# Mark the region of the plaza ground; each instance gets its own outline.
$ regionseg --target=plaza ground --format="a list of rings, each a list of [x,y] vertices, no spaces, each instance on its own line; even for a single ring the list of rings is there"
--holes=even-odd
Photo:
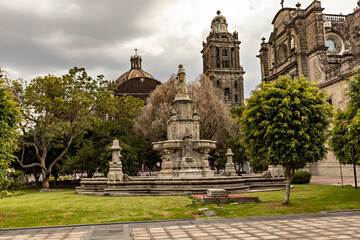
[[[174,239],[178,240],[195,239],[245,239],[249,240],[268,239],[360,239],[360,203],[358,209],[337,211],[327,211],[315,214],[305,214],[258,217],[226,218],[218,219],[204,218],[179,220],[149,221],[95,224],[60,226],[10,229],[0,230],[0,240],[40,240],[44,239],[61,240],[99,240],[132,239],[136,240],[155,239]],[[314,176],[310,184],[331,185],[341,185],[341,179],[337,177],[318,177]],[[351,176],[343,179],[344,185],[354,185],[354,180]]]
[[[244,218],[238,218],[207,220],[189,220],[157,221],[107,224],[56,227],[4,230],[0,230],[0,240],[13,240],[17,239],[30,240],[41,240],[45,239],[60,240],[131,240],[159,239],[164,240],[172,239],[176,240],[229,239],[259,240],[262,239],[315,239],[319,240],[332,239],[360,239],[360,210],[352,210],[350,211],[331,211],[318,214],[275,216]]]

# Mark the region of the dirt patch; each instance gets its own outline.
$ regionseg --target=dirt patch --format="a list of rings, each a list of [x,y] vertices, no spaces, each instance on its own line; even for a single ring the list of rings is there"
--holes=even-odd
[[[174,213],[157,210],[155,210],[151,212],[154,212],[152,213],[163,215],[165,217],[170,217],[174,215]]]
[[[289,205],[285,205],[280,202],[278,203],[266,203],[266,207],[267,206],[272,209],[285,209],[290,207]]]

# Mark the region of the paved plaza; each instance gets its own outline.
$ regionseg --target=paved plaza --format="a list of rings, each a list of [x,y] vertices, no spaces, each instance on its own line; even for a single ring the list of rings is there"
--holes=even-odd
[[[354,210],[352,211],[333,211],[319,214],[299,215],[240,218],[204,220],[192,220],[158,221],[122,223],[58,227],[51,227],[20,229],[0,230],[0,240],[40,240],[44,239],[55,240],[122,240],[129,239],[140,240],[151,239],[158,240],[174,239],[178,240],[195,239],[201,240],[220,239],[243,239],[247,240],[270,239],[317,239],[321,240],[330,239],[360,239],[360,210]]]
[[[193,239],[204,239],[208,240],[213,239],[244,239],[248,240],[267,239],[317,239],[321,240],[330,239],[360,239],[360,210],[354,210],[350,211],[333,211],[317,214],[240,218],[204,220],[184,220],[140,222],[84,225],[56,227],[47,227],[16,229],[8,229],[0,230],[0,240],[42,240],[44,239],[55,240],[147,240],[145,239],[164,240],[173,239],[180,240]],[[313,176],[310,184],[340,185],[340,178],[328,177],[319,177]],[[344,180],[344,185],[353,185],[353,177],[346,177]]]

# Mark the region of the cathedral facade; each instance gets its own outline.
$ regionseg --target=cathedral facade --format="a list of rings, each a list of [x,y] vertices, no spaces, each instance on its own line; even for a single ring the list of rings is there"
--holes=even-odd
[[[240,63],[240,56],[239,51],[241,42],[239,41],[237,32],[230,33],[228,30],[228,25],[225,17],[221,13],[220,11],[217,11],[217,16],[212,20],[210,32],[206,39],[206,42],[203,42],[202,56],[203,60],[203,73],[211,79],[215,87],[220,88],[224,95],[224,101],[228,104],[234,106],[239,106],[243,104],[244,100],[243,75],[245,73]]]
[[[260,57],[262,81],[272,81],[277,79],[281,75],[296,78],[302,74],[310,81],[316,83],[321,90],[326,91],[328,97],[327,101],[336,108],[345,109],[347,101],[346,91],[347,85],[346,80],[353,75],[355,71],[360,68],[360,1],[358,1],[358,7],[354,8],[353,12],[347,15],[337,14],[325,14],[320,1],[314,0],[307,8],[302,9],[300,3],[296,4],[296,8],[282,8],[275,16],[272,22],[273,26],[273,30],[268,41],[263,37],[258,57]],[[310,165],[310,171],[314,175],[340,175],[339,164],[332,153],[330,152],[325,160]],[[348,165],[344,170],[344,174],[352,176],[352,169]]]

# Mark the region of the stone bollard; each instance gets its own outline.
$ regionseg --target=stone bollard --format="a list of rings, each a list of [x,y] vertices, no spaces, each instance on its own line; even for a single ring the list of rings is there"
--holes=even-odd
[[[112,160],[109,164],[109,171],[107,177],[109,182],[123,181],[123,176],[121,158],[122,156],[120,152],[122,149],[119,145],[119,141],[115,139],[112,146],[110,149],[112,152]]]
[[[234,155],[231,149],[229,149],[231,148],[227,149],[227,153],[225,155],[227,158],[227,162],[225,166],[225,175],[232,176],[232,175],[236,175],[235,164],[233,162],[233,157]]]

